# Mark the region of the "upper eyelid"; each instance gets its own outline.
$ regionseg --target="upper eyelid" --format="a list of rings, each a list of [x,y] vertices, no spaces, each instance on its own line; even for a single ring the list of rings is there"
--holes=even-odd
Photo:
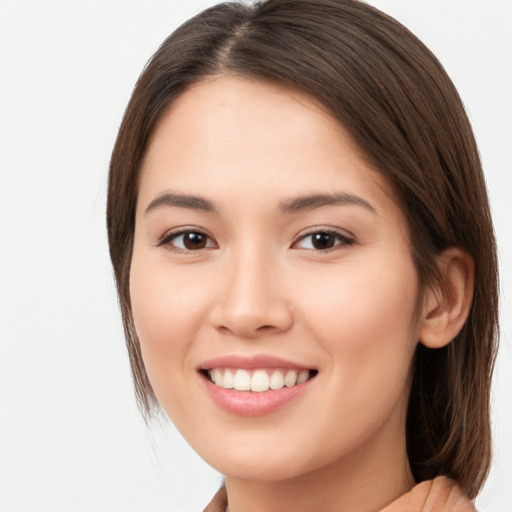
[[[300,232],[296,235],[295,240],[296,241],[313,234],[323,232],[321,233],[326,233],[340,236],[340,237],[352,240],[355,240],[356,236],[346,230],[343,230],[338,228],[323,226],[314,226],[316,227],[309,228],[305,230]]]
[[[217,245],[215,238],[205,230],[197,227],[193,227],[181,226],[183,227],[174,228],[167,231],[157,240],[157,246],[160,246],[164,244],[169,242],[175,238],[181,235],[188,233],[198,233],[203,235],[207,237],[213,241]]]
[[[326,228],[316,227],[308,231],[300,233],[293,241],[290,247],[292,249],[313,251],[323,253],[331,252],[347,246],[351,246],[357,243],[354,236],[341,230],[333,228]],[[303,248],[295,247],[310,236],[318,233],[325,233],[339,238],[339,243],[337,243],[332,247],[325,249]]]

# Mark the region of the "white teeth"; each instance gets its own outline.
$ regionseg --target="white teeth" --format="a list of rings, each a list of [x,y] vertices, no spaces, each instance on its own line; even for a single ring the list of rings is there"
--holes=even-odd
[[[224,373],[223,383],[222,387],[226,389],[230,389],[234,388],[234,376],[233,372],[228,369],[226,369]]]
[[[248,371],[244,369],[228,369],[216,368],[207,372],[213,382],[219,387],[241,391],[264,392],[270,389],[274,390],[278,390],[284,387],[291,387],[306,382],[310,376],[309,370],[303,370],[299,372],[295,370],[288,370],[284,376],[284,369],[259,369]]]
[[[305,370],[300,372],[297,378],[297,384],[300,384],[307,381],[309,377],[309,371],[307,370]]]
[[[297,381],[297,372],[294,370],[289,370],[284,378],[284,383],[287,387],[291,387],[295,385]]]
[[[211,376],[213,381],[218,387],[222,387],[223,381],[223,372],[219,369],[214,369]]]
[[[269,390],[269,377],[265,370],[256,370],[252,376],[251,381],[251,391],[256,392],[263,392]]]
[[[242,369],[238,369],[235,374],[234,379],[234,389],[242,391],[249,391],[251,388],[251,376],[247,371]]]
[[[284,387],[284,379],[283,374],[279,371],[275,371],[271,374],[269,384],[270,388],[276,390],[276,389],[280,389]]]

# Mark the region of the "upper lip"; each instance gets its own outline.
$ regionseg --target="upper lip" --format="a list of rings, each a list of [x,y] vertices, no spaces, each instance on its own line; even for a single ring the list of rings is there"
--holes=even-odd
[[[214,368],[222,368],[220,367],[231,368],[251,369],[260,368],[287,368],[300,370],[303,369],[312,369],[311,367],[268,354],[246,355],[233,354],[229,355],[225,355],[212,358],[205,361],[201,364],[200,369],[207,370]]]

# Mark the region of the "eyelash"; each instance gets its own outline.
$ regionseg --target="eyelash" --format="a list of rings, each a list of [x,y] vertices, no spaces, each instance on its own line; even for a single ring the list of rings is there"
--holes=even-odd
[[[181,229],[167,233],[158,241],[157,246],[167,246],[171,250],[184,253],[189,253],[198,252],[199,250],[217,248],[218,246],[214,240],[204,231],[197,229]],[[326,229],[317,229],[302,235],[290,246],[294,249],[301,242],[315,235],[325,235],[333,237],[339,241],[334,245],[325,249],[309,248],[305,249],[322,253],[326,253],[337,249],[341,246],[349,246],[355,243],[353,239],[337,231]],[[206,244],[210,243],[212,244],[194,249],[183,248],[174,246],[172,242],[182,236],[188,235],[199,235],[207,238]]]
[[[340,242],[326,249],[318,249],[313,247],[305,250],[317,251],[321,253],[325,253],[336,250],[344,246],[349,246],[354,244],[355,240],[351,238],[346,235],[334,230],[328,229],[322,229],[316,228],[316,229],[302,235],[297,241],[292,244],[292,248],[293,247],[310,237],[314,235],[327,235],[336,239]]]
[[[179,252],[183,252],[188,253],[196,252],[201,249],[208,249],[215,248],[218,246],[214,241],[213,246],[202,247],[198,249],[194,249],[180,248],[173,245],[172,242],[181,236],[184,236],[188,234],[200,235],[204,237],[209,241],[213,241],[212,237],[211,237],[205,232],[201,230],[197,229],[179,229],[179,230],[168,232],[159,240],[157,246],[168,246],[172,250]]]

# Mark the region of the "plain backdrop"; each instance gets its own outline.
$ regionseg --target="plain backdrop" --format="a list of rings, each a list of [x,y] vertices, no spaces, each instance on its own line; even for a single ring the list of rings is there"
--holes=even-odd
[[[109,260],[104,222],[106,180],[109,157],[121,118],[135,81],[149,57],[174,28],[213,1],[0,0],[0,481],[0,512],[150,511],[191,512],[202,510],[220,483],[220,476],[197,457],[168,422],[156,422],[150,430],[143,424],[135,404]],[[473,124],[486,172],[500,250],[502,285],[502,342],[493,390],[495,457],[490,477],[476,504],[482,512],[512,512],[512,345],[512,231],[512,175],[512,2],[508,0],[374,0],[370,2],[404,23],[428,45],[443,63],[458,88]]]

